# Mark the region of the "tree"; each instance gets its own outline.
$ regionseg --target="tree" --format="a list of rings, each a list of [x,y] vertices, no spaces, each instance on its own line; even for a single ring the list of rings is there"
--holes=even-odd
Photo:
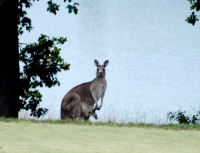
[[[18,107],[17,103],[19,95],[18,91],[19,87],[19,65],[18,44],[18,33],[17,29],[18,21],[18,1],[16,0],[3,0],[5,1],[1,1],[0,10],[0,22],[1,20],[0,29],[0,116],[11,117],[17,117],[18,115]]]
[[[41,101],[42,96],[38,90],[37,87],[47,86],[50,87],[60,84],[55,75],[58,72],[69,69],[69,64],[65,63],[60,54],[60,49],[56,45],[62,44],[66,42],[66,38],[61,37],[59,38],[50,38],[44,34],[40,36],[37,43],[33,43],[28,45],[19,52],[19,45],[18,36],[23,34],[24,28],[30,32],[32,29],[31,19],[26,16],[27,14],[24,8],[30,8],[35,0],[0,0],[0,17],[1,21],[0,28],[0,116],[7,117],[18,117],[18,111],[21,109],[31,110],[31,115],[39,117],[47,112],[48,109],[38,108]],[[59,5],[50,0],[46,3],[48,4],[47,10],[51,13],[56,14],[59,9]],[[68,8],[69,13],[73,12],[76,14],[78,13],[78,9],[76,7],[79,3],[70,4],[72,0],[63,0],[69,3],[66,8]],[[19,71],[19,61],[23,62],[23,71]]]
[[[191,6],[190,5],[190,10],[194,10],[189,17],[187,17],[186,21],[194,26],[197,20],[198,22],[199,20],[199,16],[196,15],[196,13],[200,11],[200,0],[187,0],[190,2]]]
[[[19,59],[21,63],[22,61],[23,67],[22,71],[20,70],[19,97],[19,109],[22,109],[31,110],[31,115],[36,116],[34,117],[39,117],[46,114],[47,110],[46,108],[38,108],[39,104],[42,100],[42,96],[37,87],[41,87],[46,86],[50,88],[51,87],[56,85],[60,85],[60,83],[57,79],[55,75],[62,70],[68,70],[70,65],[64,62],[60,55],[60,51],[61,49],[57,47],[57,45],[66,43],[66,38],[61,37],[59,38],[54,38],[50,39],[49,37],[45,35],[41,35],[36,43],[32,43],[21,50],[20,49]]]

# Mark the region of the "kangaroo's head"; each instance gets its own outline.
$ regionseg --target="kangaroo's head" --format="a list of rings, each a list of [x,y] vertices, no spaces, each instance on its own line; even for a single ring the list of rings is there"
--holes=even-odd
[[[97,67],[97,72],[96,73],[97,77],[105,77],[106,73],[105,68],[108,64],[110,62],[108,60],[104,61],[103,65],[100,65],[98,61],[96,60],[94,60],[94,62]]]
[[[92,116],[97,120],[98,118],[96,112],[95,114],[95,110],[93,110],[93,111],[88,113],[89,117]]]

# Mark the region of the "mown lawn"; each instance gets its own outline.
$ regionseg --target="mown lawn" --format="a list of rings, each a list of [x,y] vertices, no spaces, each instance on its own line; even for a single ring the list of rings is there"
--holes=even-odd
[[[195,129],[191,130],[185,130],[185,128],[177,130],[172,129],[172,130],[161,127],[141,125],[139,126],[117,126],[114,124],[95,124],[87,123],[83,124],[67,122],[66,123],[54,122],[50,122],[18,121],[4,121],[0,120],[0,153],[70,153],[102,153],[106,152],[115,153],[159,153],[200,153],[200,131]]]

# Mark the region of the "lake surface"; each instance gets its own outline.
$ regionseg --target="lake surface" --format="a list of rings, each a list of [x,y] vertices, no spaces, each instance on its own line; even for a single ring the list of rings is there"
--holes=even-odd
[[[104,121],[111,120],[119,122],[124,122],[167,123],[167,112],[180,110],[185,110],[190,114],[195,114],[200,108],[200,22],[193,26],[185,22],[186,17],[190,15],[189,2],[186,0],[168,0],[152,1],[144,0],[140,1],[132,0],[134,1],[124,0],[125,1],[113,0],[90,1],[76,0],[80,3],[78,15],[69,14],[65,8],[66,4],[61,2],[60,10],[56,16],[47,12],[47,6],[46,2],[42,1],[34,3],[32,8],[28,10],[28,16],[32,19],[32,23],[34,28],[31,33],[26,32],[20,39],[20,43],[28,43],[35,42],[38,38],[40,34],[46,34],[51,37],[56,36],[67,36],[68,42],[60,48],[62,48],[61,54],[65,61],[71,64],[70,70],[66,72],[62,72],[57,75],[61,85],[50,89],[46,88],[41,89],[43,96],[43,101],[40,105],[50,109],[46,118],[60,119],[60,106],[63,96],[73,87],[79,84],[93,80],[96,75],[96,68],[94,64],[94,59],[97,59],[101,63],[108,59],[107,73],[106,77],[108,84],[103,106],[101,110],[97,112],[99,121]],[[24,117],[24,112],[20,112],[20,117]]]

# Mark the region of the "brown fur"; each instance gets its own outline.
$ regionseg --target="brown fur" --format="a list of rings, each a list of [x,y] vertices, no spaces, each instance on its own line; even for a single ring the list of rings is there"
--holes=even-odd
[[[92,116],[97,119],[97,114],[96,116],[95,110],[100,110],[102,106],[103,102],[103,98],[106,90],[107,84],[105,77],[105,68],[107,65],[109,61],[107,59],[102,66],[101,66],[97,60],[95,60],[95,64],[97,67],[97,75],[95,79],[93,81],[81,84],[71,89],[64,97],[61,104],[61,119],[64,119],[69,118],[75,120],[83,119],[88,120],[90,116]],[[100,98],[101,96],[101,103],[99,107],[97,102]]]

